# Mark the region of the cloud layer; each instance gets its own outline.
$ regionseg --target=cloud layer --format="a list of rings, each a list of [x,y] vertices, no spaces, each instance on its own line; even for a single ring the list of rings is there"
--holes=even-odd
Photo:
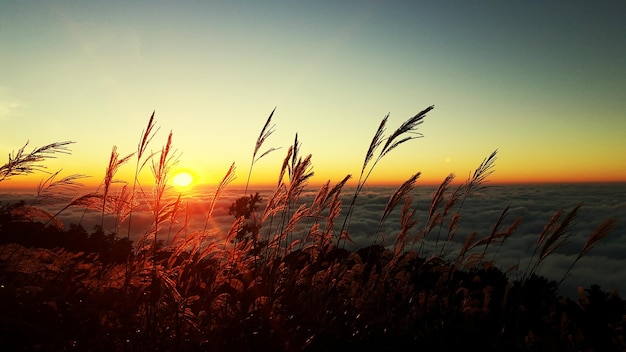
[[[460,211],[461,220],[455,237],[447,246],[443,254],[450,259],[454,259],[468,236],[475,231],[478,239],[487,236],[506,207],[510,207],[502,227],[507,228],[516,218],[521,217],[522,221],[517,231],[501,245],[491,245],[486,259],[495,259],[496,265],[505,270],[515,265],[519,265],[519,270],[510,272],[511,279],[516,279],[522,275],[543,228],[556,211],[561,210],[566,213],[582,202],[567,244],[545,260],[539,268],[538,273],[556,281],[561,279],[582,248],[588,237],[603,220],[609,218],[619,219],[617,225],[609,235],[578,262],[571,274],[562,284],[561,292],[566,295],[573,295],[577,286],[587,287],[592,284],[598,284],[605,290],[617,289],[626,294],[626,267],[624,257],[626,250],[626,184],[593,184],[579,185],[493,186],[480,191],[465,201]],[[184,222],[190,223],[185,232],[201,231],[206,227],[212,230],[213,235],[220,237],[225,235],[235,219],[229,212],[230,205],[244,194],[242,190],[227,189],[216,204],[209,220],[207,216],[213,197],[212,190],[199,191],[191,197],[183,198],[182,207],[176,222],[171,226],[167,223],[159,234],[164,241],[183,228]],[[366,188],[358,197],[350,223],[350,234],[353,240],[349,248],[359,248],[372,244],[381,215],[394,189],[386,188]],[[418,186],[413,192],[413,206],[416,210],[417,225],[409,235],[413,236],[426,225],[427,214],[434,188]],[[89,230],[102,221],[101,213],[80,208],[70,208],[59,215],[59,220],[66,224],[79,222]],[[448,232],[445,226],[441,230],[435,229],[420,243],[414,244],[414,249],[422,248],[424,256],[437,255]],[[149,211],[133,212],[131,239],[136,240],[152,228],[153,217]],[[388,245],[392,245],[399,230],[400,204],[384,223],[381,234]],[[347,188],[343,193],[343,212],[336,221],[335,228],[338,233],[343,221],[352,193]],[[7,203],[20,199],[27,200],[33,196],[26,194],[1,194],[0,202]],[[66,198],[44,204],[52,214],[68,203]],[[310,203],[318,190],[311,190],[303,193],[300,201]],[[115,231],[114,218],[107,216],[104,223],[105,231]],[[118,230],[120,237],[128,234],[128,223],[123,221]],[[271,190],[260,190],[264,202],[258,208],[261,213]],[[436,245],[438,234],[440,239]]]

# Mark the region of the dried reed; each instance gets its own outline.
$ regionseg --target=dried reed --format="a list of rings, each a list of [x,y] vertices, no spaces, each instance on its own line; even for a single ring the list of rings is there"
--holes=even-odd
[[[210,226],[209,221],[225,188],[235,177],[234,162],[218,186],[209,205],[203,230],[184,235],[179,231],[169,240],[182,208],[182,195],[170,197],[167,188],[169,172],[178,159],[172,148],[172,132],[160,152],[145,156],[146,147],[154,135],[154,112],[138,146],[133,191],[124,185],[116,195],[110,190],[118,168],[131,157],[120,158],[114,146],[102,190],[74,198],[67,207],[78,206],[115,214],[115,230],[128,217],[129,230],[139,172],[150,161],[155,184],[148,202],[154,219],[148,231],[135,245],[133,258],[126,263],[125,285],[115,284],[114,274],[106,278],[101,268],[88,274],[103,282],[88,289],[98,294],[116,292],[112,287],[124,287],[123,297],[134,310],[115,321],[131,324],[132,339],[146,338],[148,343],[137,348],[181,350],[196,342],[203,348],[219,350],[236,345],[238,350],[250,350],[257,336],[280,341],[267,349],[313,349],[332,333],[339,339],[367,343],[383,335],[386,342],[401,336],[417,345],[426,341],[441,343],[448,332],[468,334],[486,331],[485,337],[504,336],[506,318],[500,328],[501,317],[517,309],[515,297],[510,301],[490,275],[499,273],[490,269],[498,251],[487,261],[495,245],[501,245],[519,227],[520,217],[508,225],[509,206],[504,209],[490,231],[480,239],[472,231],[456,256],[447,257],[446,247],[452,240],[462,219],[461,212],[466,199],[482,188],[493,170],[497,150],[485,159],[464,184],[451,191],[454,174],[448,175],[433,194],[424,221],[412,242],[420,240],[420,251],[407,250],[411,232],[418,223],[411,193],[421,173],[414,174],[392,194],[383,210],[370,247],[351,252],[341,248],[340,243],[350,241],[350,217],[360,192],[378,162],[401,144],[422,136],[415,130],[431,106],[406,121],[388,137],[384,137],[388,114],[381,122],[367,151],[357,186],[340,232],[335,231],[335,223],[342,212],[342,192],[351,174],[332,186],[330,180],[322,185],[309,203],[303,195],[312,174],[311,154],[301,157],[298,134],[284,159],[276,188],[268,198],[262,216],[257,220],[252,207],[250,211],[255,228],[253,240],[236,240],[247,216],[237,216],[225,237],[217,235],[220,230]],[[527,272],[533,273],[541,261],[564,244],[580,205],[561,220],[561,213],[555,214],[539,236]],[[260,153],[266,140],[273,132],[272,111],[258,137],[253,151],[244,197],[256,162],[276,148]],[[567,277],[573,266],[613,229],[616,220],[607,220],[591,235],[563,278]],[[399,230],[392,245],[386,247],[383,226],[402,202]],[[72,176],[56,181],[54,174],[40,184],[39,193],[45,194],[56,187],[70,187],[77,178]],[[421,257],[424,238],[438,227],[433,253],[428,260]],[[157,238],[169,221],[167,248],[160,248]],[[261,249],[257,248],[257,234],[261,231],[268,236]],[[280,213],[280,226],[272,227],[274,218]],[[451,343],[438,348],[458,347],[460,343]]]
[[[36,192],[36,202],[53,197],[54,197],[72,190],[82,185],[78,180],[90,177],[89,176],[78,174],[74,174],[57,179],[56,178],[62,170],[58,170],[50,175],[46,180],[42,179],[38,185]]]
[[[348,233],[352,214],[357,199],[359,194],[366,183],[373,170],[380,160],[392,150],[396,148],[400,145],[408,141],[422,136],[422,134],[417,132],[417,128],[422,122],[426,114],[434,108],[434,106],[430,106],[414,116],[408,119],[389,136],[386,139],[386,141],[372,165],[367,169],[368,165],[381,145],[384,139],[384,134],[389,113],[383,118],[367,150],[356,188],[340,231],[342,233]]]
[[[114,178],[120,166],[126,163],[132,157],[134,153],[132,153],[124,157],[120,158],[117,150],[117,146],[113,146],[103,182],[103,194],[102,201],[103,199],[102,209],[101,226],[105,225],[104,224],[105,211],[106,201],[112,184],[117,183],[124,182]]]
[[[0,166],[0,182],[9,179],[14,176],[21,176],[31,174],[37,172],[46,172],[46,166],[40,163],[50,159],[56,158],[56,154],[70,154],[70,150],[67,146],[75,142],[69,141],[57,142],[33,149],[29,154],[25,150],[29,142],[28,142],[16,152],[10,153],[6,164]]]
[[[558,283],[557,287],[561,285],[564,280],[569,276],[571,271],[577,262],[584,256],[603,239],[613,230],[617,222],[617,219],[607,219],[602,223],[600,224],[588,238],[585,243],[583,247],[579,253],[576,258],[570,265]]]
[[[259,160],[270,153],[280,148],[277,148],[272,147],[261,153],[257,158],[257,154],[263,145],[265,141],[274,131],[275,126],[274,124],[270,125],[271,124],[271,120],[276,109],[274,108],[267,119],[256,141],[252,156],[249,170],[245,188],[244,195],[247,195],[249,184],[251,177],[254,164]]]
[[[153,111],[148,121],[146,128],[142,132],[138,144],[136,154],[135,172],[134,175],[130,199],[130,212],[128,218],[127,239],[129,239],[131,233],[132,215],[134,208],[136,193],[136,188],[139,181],[138,177],[143,167],[154,154],[151,155],[142,162],[142,159],[146,151],[148,146],[158,131],[158,127],[155,131],[155,111]]]
[[[566,244],[568,239],[571,235],[570,230],[573,225],[573,222],[579,210],[582,206],[582,203],[578,203],[559,223],[559,220],[562,214],[562,210],[555,213],[544,227],[537,241],[524,274],[523,273],[522,280],[523,282],[533,275],[540,264],[543,260],[559,248]],[[538,251],[539,253],[535,260],[535,257]]]
[[[422,173],[418,172],[404,182],[393,194],[388,201],[384,209],[378,224],[374,237],[373,241],[374,245],[378,244],[378,240],[379,236],[382,236],[382,241],[381,245],[385,246],[384,234],[381,235],[383,225],[385,221],[401,200],[406,198],[415,187],[415,183]]]
[[[417,221],[414,217],[417,209],[411,209],[412,199],[411,195],[407,194],[405,197],[405,201],[403,206],[401,210],[401,214],[400,219],[401,229],[398,234],[395,240],[393,250],[394,258],[397,258],[404,250],[408,242],[408,235],[409,231],[417,225]]]

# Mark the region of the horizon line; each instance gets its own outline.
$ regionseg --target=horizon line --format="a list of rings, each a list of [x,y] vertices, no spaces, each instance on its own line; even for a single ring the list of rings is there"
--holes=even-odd
[[[494,186],[535,186],[558,185],[613,185],[626,184],[626,180],[525,180],[505,181],[501,180],[487,181],[483,185],[487,187]],[[19,181],[6,180],[0,183],[0,194],[5,193],[23,192],[36,193],[39,183],[18,183]],[[181,193],[186,189],[191,190],[201,188],[207,188],[216,187],[217,183],[197,183],[187,187],[180,187],[171,184],[167,187],[171,189],[178,189]],[[402,185],[403,182],[367,182],[365,187],[387,188],[396,188]],[[59,189],[59,192],[65,192],[84,189],[91,190],[95,190],[102,184],[90,183],[80,183],[75,185],[73,189]],[[277,182],[257,182],[248,184],[248,189],[271,189],[276,188]],[[422,182],[417,180],[415,187],[423,186],[432,187],[440,186],[441,182],[426,181]],[[226,187],[226,189],[240,189],[246,187],[245,182],[233,182]],[[310,182],[306,188],[316,189],[326,184],[326,182]],[[462,185],[466,181],[454,181],[450,184],[456,186]],[[348,183],[344,188],[347,189],[353,189],[357,185]],[[122,187],[129,183],[117,183],[114,188]],[[337,183],[330,181],[331,186]],[[148,188],[153,187],[150,184]]]

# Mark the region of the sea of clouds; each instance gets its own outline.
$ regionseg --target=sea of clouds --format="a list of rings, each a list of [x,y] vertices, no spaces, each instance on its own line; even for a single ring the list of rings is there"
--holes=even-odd
[[[611,184],[568,184],[491,186],[481,190],[465,201],[461,210],[461,220],[456,236],[444,252],[453,260],[468,236],[475,231],[479,239],[488,235],[505,208],[510,207],[504,224],[505,228],[520,216],[523,220],[517,231],[502,244],[490,247],[488,259],[494,259],[497,266],[504,270],[517,265],[520,269],[509,272],[510,278],[514,280],[522,275],[543,228],[556,211],[561,210],[567,213],[579,203],[583,204],[576,218],[567,244],[551,255],[541,265],[536,273],[558,282],[563,276],[597,226],[608,218],[618,219],[617,225],[609,235],[578,262],[569,276],[560,287],[561,294],[574,297],[578,286],[588,287],[592,284],[599,284],[604,291],[616,289],[626,296],[626,183]],[[229,212],[229,207],[238,198],[244,195],[244,190],[227,189],[216,203],[211,217],[206,219],[213,197],[214,189],[194,190],[194,195],[182,195],[181,210],[176,222],[161,229],[159,237],[166,243],[178,232],[191,233],[209,228],[214,236],[224,236],[235,219]],[[381,215],[395,188],[365,187],[358,197],[350,223],[351,248],[361,248],[372,244]],[[102,213],[79,208],[69,208],[58,215],[58,219],[67,224],[80,222],[88,231],[102,222]],[[435,187],[417,186],[412,193],[418,223],[411,236],[426,225],[426,216]],[[154,219],[150,211],[139,211],[132,214],[130,238],[136,241],[150,229]],[[401,203],[385,222],[382,233],[387,244],[391,245],[400,228],[399,221]],[[121,238],[128,234],[128,221],[121,223],[116,231],[114,219],[106,216],[104,226],[106,231],[117,232]],[[2,193],[0,197],[0,202],[4,204],[19,200],[34,201],[31,193]],[[48,199],[40,205],[53,214],[64,207],[70,198]],[[435,253],[435,241],[438,233],[435,229],[422,243],[423,256],[429,256]],[[335,227],[340,228],[353,191],[347,188],[343,192],[343,212],[338,219]],[[304,192],[300,200],[310,202],[318,191],[312,188]],[[258,190],[265,202],[273,190]],[[439,247],[448,231],[444,229]],[[263,212],[264,202],[259,207],[259,211]],[[189,223],[188,227],[182,228],[185,222]],[[419,242],[414,248],[418,250]]]

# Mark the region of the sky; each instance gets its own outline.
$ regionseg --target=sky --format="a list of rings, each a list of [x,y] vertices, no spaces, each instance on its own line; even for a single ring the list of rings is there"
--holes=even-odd
[[[379,162],[369,181],[396,185],[421,170],[423,182],[439,182],[452,171],[462,180],[497,148],[498,160],[492,182],[589,182],[626,181],[626,26],[624,1],[317,1],[313,2],[277,1],[0,1],[0,166],[9,154],[29,142],[27,150],[56,141],[74,141],[71,155],[62,155],[46,164],[51,172],[62,168],[62,174],[87,174],[96,185],[102,178],[114,144],[122,156],[133,152],[153,110],[160,129],[149,148],[158,152],[172,130],[174,147],[180,153],[178,168],[189,170],[199,183],[215,184],[234,161],[237,166],[237,182],[245,183],[255,140],[273,108],[275,128],[265,147],[282,147],[255,164],[251,183],[275,183],[287,149],[297,133],[303,155],[312,153],[315,176],[311,182],[339,181],[348,173],[358,177],[366,150],[383,116],[390,114],[387,133],[424,108],[435,105],[418,130],[425,136],[402,145]],[[0,182],[0,190],[41,180],[41,174]],[[135,169],[131,162],[119,171],[119,178],[128,179]]]

